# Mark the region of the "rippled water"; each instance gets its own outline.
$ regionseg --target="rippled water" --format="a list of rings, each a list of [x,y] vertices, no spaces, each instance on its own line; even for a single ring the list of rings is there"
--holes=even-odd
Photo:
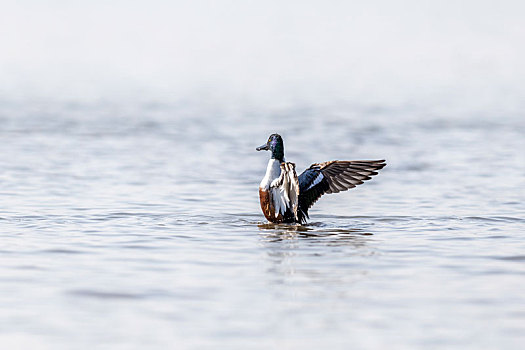
[[[151,103],[128,106],[106,104],[4,105],[0,111],[1,167],[0,342],[8,349],[168,348],[185,349],[266,349],[275,348],[332,349],[423,348],[519,349],[525,342],[525,119],[520,115],[434,113],[419,107],[342,106],[231,110],[210,107],[193,109],[184,105]],[[388,166],[371,181],[351,191],[322,198],[311,211],[311,222],[305,226],[267,224],[259,208],[257,186],[265,171],[268,154],[254,151],[273,131],[283,134],[287,160],[295,162],[300,171],[314,162],[336,159],[387,159]]]

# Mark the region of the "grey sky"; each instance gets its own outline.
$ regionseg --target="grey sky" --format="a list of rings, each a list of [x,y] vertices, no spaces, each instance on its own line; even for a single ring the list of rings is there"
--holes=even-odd
[[[330,97],[393,101],[409,100],[415,96],[445,94],[451,90],[466,94],[473,93],[491,96],[505,92],[515,95],[523,92],[522,83],[525,79],[525,27],[523,23],[525,5],[518,1],[388,1],[363,2],[333,1],[155,1],[3,1],[0,16],[0,92],[5,96],[31,97],[61,94],[69,98],[93,98],[117,93],[134,94],[142,91],[153,96],[185,95],[197,90],[220,91],[223,95],[253,98],[272,98],[278,96]]]

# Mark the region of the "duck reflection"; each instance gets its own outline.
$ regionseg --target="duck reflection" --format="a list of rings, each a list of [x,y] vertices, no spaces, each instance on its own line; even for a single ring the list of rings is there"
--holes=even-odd
[[[287,287],[278,291],[279,294],[286,293],[326,294],[336,291],[345,294],[346,287],[367,276],[372,256],[376,256],[376,251],[370,245],[374,234],[361,228],[347,227],[333,227],[329,224],[319,223],[313,223],[306,226],[301,225],[273,224],[258,224],[261,244],[266,249],[267,273],[270,284],[274,284]]]
[[[302,239],[317,240],[323,243],[362,246],[366,243],[366,236],[373,236],[372,233],[360,228],[347,228],[325,227],[325,224],[319,223],[312,223],[307,225],[293,224],[280,224],[266,223],[257,225],[262,234],[263,240],[270,242],[274,242],[297,239]]]

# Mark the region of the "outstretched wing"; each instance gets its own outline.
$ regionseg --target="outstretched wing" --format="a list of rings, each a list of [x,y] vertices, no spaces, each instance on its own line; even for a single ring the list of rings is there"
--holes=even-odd
[[[377,171],[386,165],[385,160],[342,161],[335,161],[313,164],[298,177],[300,190],[298,215],[301,222],[304,222],[308,216],[307,210],[324,194],[336,193],[350,189],[370,179],[372,175],[377,175]]]

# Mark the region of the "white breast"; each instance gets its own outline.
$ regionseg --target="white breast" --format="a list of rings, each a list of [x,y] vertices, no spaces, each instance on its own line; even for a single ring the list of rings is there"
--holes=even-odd
[[[271,183],[280,176],[281,170],[280,165],[280,161],[277,160],[273,158],[269,160],[267,168],[266,173],[260,184],[260,188],[263,189],[268,190],[269,188]]]

